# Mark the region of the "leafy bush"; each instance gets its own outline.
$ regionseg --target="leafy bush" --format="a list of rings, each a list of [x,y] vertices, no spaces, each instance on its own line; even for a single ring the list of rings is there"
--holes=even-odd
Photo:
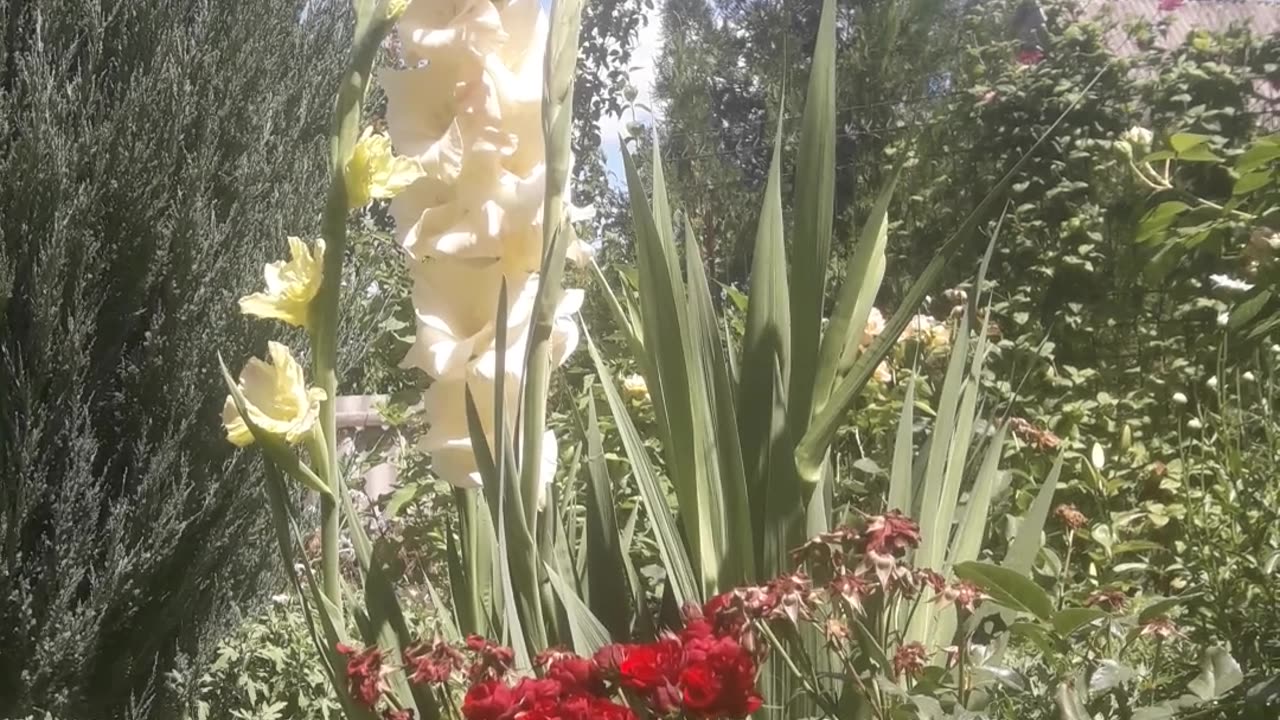
[[[66,718],[142,716],[162,712],[160,676],[179,655],[199,656],[226,628],[229,609],[254,597],[270,560],[259,488],[249,458],[233,456],[214,422],[223,400],[214,354],[260,346],[264,334],[227,309],[283,247],[285,233],[314,230],[327,115],[349,21],[343,3],[282,0],[250,3],[153,0],[4,2],[0,116],[0,441],[0,716],[46,709]],[[359,313],[353,309],[347,347],[361,347]]]

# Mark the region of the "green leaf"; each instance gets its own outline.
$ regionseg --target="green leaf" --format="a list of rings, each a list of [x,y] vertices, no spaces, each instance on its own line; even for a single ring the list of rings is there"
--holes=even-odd
[[[1200,660],[1200,672],[1187,686],[1188,691],[1204,701],[1210,701],[1221,697],[1239,685],[1244,680],[1240,666],[1224,647],[1215,647],[1206,648]]]
[[[1089,688],[1091,693],[1104,693],[1122,685],[1132,679],[1134,675],[1133,669],[1112,659],[1103,659],[1090,677]]]
[[[1092,715],[1087,709],[1079,696],[1079,692],[1076,687],[1076,678],[1068,678],[1059,682],[1054,696],[1055,702],[1059,710],[1061,720],[1092,720]]]
[[[1238,173],[1248,174],[1280,157],[1280,144],[1270,143],[1266,137],[1253,142],[1236,160],[1235,169]]]
[[[1178,714],[1177,710],[1167,704],[1161,704],[1134,709],[1132,716],[1132,720],[1166,720],[1176,717]]]
[[[887,183],[882,189],[863,226],[857,243],[847,262],[845,276],[820,347],[813,390],[813,413],[821,411],[827,404],[839,370],[851,364],[883,279],[888,226],[888,210],[902,170],[898,168],[894,170]]]
[[[1023,575],[1030,575],[1034,561],[1042,545],[1042,533],[1050,511],[1063,465],[1064,454],[1060,453],[1045,481],[1041,486],[1031,506],[1024,517],[1017,534],[1010,543],[1002,564],[1006,568]]]
[[[1155,207],[1144,216],[1138,227],[1135,239],[1137,243],[1146,243],[1159,238],[1181,214],[1190,209],[1189,204],[1179,201],[1166,201]]]
[[[1170,145],[1175,153],[1181,154],[1193,149],[1205,145],[1210,139],[1208,136],[1190,133],[1179,133],[1173,135],[1170,139]]]
[[[912,488],[913,484],[912,464],[914,421],[913,413],[915,398],[915,377],[913,376],[908,383],[897,428],[892,466],[890,474],[890,484],[887,497],[886,509],[896,509],[912,517],[919,517],[913,506]]]
[[[1031,614],[1042,620],[1050,620],[1054,614],[1053,603],[1048,594],[1037,584],[1027,576],[1007,568],[980,562],[966,562],[955,566],[955,575],[977,585],[992,597],[993,601],[1007,608]]]
[[[652,372],[645,375],[662,436],[666,465],[680,507],[686,510],[679,516],[703,590],[707,593],[717,587],[724,544],[722,502],[719,498],[718,466],[710,462],[705,424],[694,420],[705,413],[707,400],[698,358],[689,347],[688,301],[670,229],[670,211],[667,203],[659,150],[655,139],[653,158],[653,213],[643,198],[643,187],[630,154],[623,149],[639,264],[641,319],[644,341]]]
[[[1035,623],[1022,621],[1013,623],[1008,627],[1011,634],[1028,639],[1046,656],[1052,656],[1056,654],[1057,650],[1053,641],[1045,627]]]
[[[979,469],[969,493],[969,499],[964,517],[957,529],[948,563],[948,566],[977,559],[985,534],[993,491],[999,472],[999,463],[1008,426],[1002,424],[990,442],[982,464]]]
[[[1234,196],[1247,195],[1269,185],[1273,179],[1273,173],[1269,170],[1261,170],[1248,173],[1241,176],[1235,183],[1232,191]]]
[[[567,616],[574,652],[583,657],[590,657],[599,649],[610,642],[609,632],[590,610],[574,590],[550,564],[544,564],[544,570]]]
[[[584,429],[588,450],[585,523],[586,527],[586,576],[589,606],[609,629],[613,637],[624,638],[628,636],[630,602],[620,532],[615,511],[612,484],[604,454],[603,441],[598,420],[594,392],[587,392],[588,417]]]
[[[1143,608],[1138,615],[1138,624],[1143,624],[1155,619],[1166,616],[1172,610],[1183,605],[1188,602],[1201,596],[1199,592],[1193,592],[1174,597],[1164,598],[1151,603]]]
[[[750,294],[742,346],[739,388],[739,425],[748,492],[752,507],[753,527],[761,529],[761,562],[757,567],[767,577],[782,571],[789,561],[785,554],[802,540],[803,528],[797,525],[797,516],[802,523],[804,506],[794,474],[783,465],[782,455],[790,456],[790,440],[786,435],[787,380],[790,368],[791,320],[784,245],[780,169],[781,164],[782,126],[779,121],[765,194],[759,219],[750,279]]]
[[[671,582],[671,588],[678,607],[700,599],[697,582],[665,495],[649,457],[642,437],[629,416],[626,405],[619,392],[606,365],[588,332],[584,331],[588,349],[593,360],[635,478],[657,539],[658,551]]]
[[[1068,636],[1077,630],[1096,621],[1108,617],[1106,612],[1096,608],[1068,608],[1057,612],[1052,619],[1053,628],[1062,636]]]
[[[1254,320],[1272,299],[1272,293],[1268,290],[1260,290],[1233,309],[1229,317],[1228,326],[1229,330],[1237,330]]]
[[[827,0],[822,7],[817,38],[811,63],[807,94],[801,125],[799,152],[795,167],[794,195],[793,278],[790,288],[792,323],[790,339],[792,360],[788,411],[791,424],[807,422],[816,392],[814,383],[825,296],[834,211],[836,144],[836,35],[835,2]]]
[[[921,302],[943,275],[952,259],[960,250],[968,245],[979,229],[989,220],[1017,175],[1030,159],[1060,127],[1064,120],[1089,93],[1105,73],[1105,69],[1098,72],[1053,123],[1002,177],[945,243],[938,250],[902,298],[898,309],[886,323],[885,329],[855,363],[833,391],[826,407],[816,415],[796,444],[796,471],[803,481],[816,483],[829,447],[843,421],[845,414],[878,365],[892,349]]]
[[[713,516],[703,519],[722,533],[720,551],[722,555],[718,588],[734,587],[755,580],[755,542],[737,414],[734,381],[721,338],[699,245],[686,215],[685,229],[690,329],[690,345],[699,353],[702,376],[699,391],[708,400],[695,406],[698,426],[711,429],[702,445],[707,470],[701,475],[715,484],[707,489],[705,503],[715,503]]]
[[[1188,162],[1199,162],[1212,163],[1221,162],[1222,158],[1211,151],[1207,146],[1199,145],[1177,155],[1177,160]]]

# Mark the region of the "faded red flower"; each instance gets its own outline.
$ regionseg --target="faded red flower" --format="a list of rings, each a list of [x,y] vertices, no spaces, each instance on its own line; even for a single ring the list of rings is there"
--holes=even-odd
[[[927,654],[923,645],[918,642],[911,642],[899,646],[894,655],[893,664],[895,674],[898,678],[909,677],[916,677],[922,672],[927,660]]]
[[[1089,519],[1072,504],[1060,504],[1054,510],[1054,514],[1067,529],[1073,531],[1080,529],[1086,526]]]
[[[828,585],[828,590],[832,597],[842,599],[855,613],[864,614],[863,599],[867,597],[874,591],[874,587],[861,572],[845,572],[835,577]]]
[[[808,617],[813,596],[812,586],[808,577],[802,573],[780,576],[771,581],[767,587],[766,603],[769,608],[765,616],[774,619],[788,618],[792,623],[797,623],[800,617]]]
[[[691,718],[743,718],[755,712],[763,704],[755,685],[756,668],[753,656],[734,639],[726,638],[700,638],[689,643],[685,646],[683,661],[678,680],[684,712]]]
[[[509,717],[516,703],[516,695],[500,680],[484,680],[474,683],[468,690],[463,701],[461,710],[465,720],[502,720]]]
[[[901,556],[906,550],[918,547],[921,540],[919,527],[916,522],[895,510],[891,510],[885,514],[871,517],[865,530],[865,552],[869,553]]]
[[[1140,632],[1141,637],[1154,638],[1158,640],[1164,640],[1173,637],[1186,637],[1169,618],[1162,616],[1150,620],[1142,625]]]
[[[1046,452],[1058,449],[1061,444],[1061,439],[1051,431],[1039,428],[1023,418],[1011,418],[1009,424],[1016,437],[1040,451]]]
[[[936,594],[942,595],[946,589],[946,581],[944,577],[932,569],[922,568],[915,571],[917,584],[921,586],[927,586]]]
[[[1128,598],[1126,594],[1122,591],[1114,589],[1094,591],[1086,599],[1084,603],[1085,607],[1098,607],[1105,610],[1113,612],[1122,611],[1126,605]]]
[[[412,684],[426,684],[439,685],[447,682],[455,672],[460,672],[465,663],[465,658],[457,649],[438,637],[429,648],[422,644],[411,646],[403,652],[403,659],[406,669],[410,672],[408,680]]]
[[[1016,54],[1016,59],[1019,64],[1025,66],[1034,65],[1040,63],[1044,58],[1044,52],[1038,48],[1023,48]]]
[[[1157,7],[1160,12],[1173,12],[1179,10],[1185,4],[1185,0],[1159,0]]]
[[[943,596],[948,602],[954,602],[957,608],[961,608],[971,613],[975,611],[976,603],[989,597],[976,585],[968,581],[961,580],[951,585],[945,592]]]
[[[382,653],[375,645],[361,651],[342,643],[337,643],[336,651],[347,659],[346,674],[349,694],[356,702],[371,708],[376,704],[381,694]]]
[[[466,648],[473,654],[474,660],[468,672],[472,682],[487,680],[499,679],[509,672],[514,662],[514,652],[509,648],[501,646],[485,638],[473,635],[466,639]]]

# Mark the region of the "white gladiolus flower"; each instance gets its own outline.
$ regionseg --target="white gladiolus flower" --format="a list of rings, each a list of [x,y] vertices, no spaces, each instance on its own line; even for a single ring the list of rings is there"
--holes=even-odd
[[[1241,375],[1241,380],[1246,383],[1252,383],[1256,381],[1256,375],[1251,371],[1247,371]]]
[[[1218,377],[1212,376],[1206,380],[1206,387],[1212,391],[1216,391],[1219,385]]]
[[[1187,425],[1188,429],[1193,430],[1201,430],[1203,427],[1203,423],[1197,418],[1192,418],[1187,421]]]
[[[377,76],[387,96],[387,130],[397,149],[421,168],[422,177],[396,195],[389,206],[398,239],[409,259],[417,324],[415,341],[402,365],[420,368],[435,380],[424,395],[424,413],[430,428],[418,444],[431,455],[435,475],[458,487],[477,487],[479,482],[466,416],[466,390],[469,386],[491,446],[494,441],[494,392],[499,358],[505,369],[503,419],[514,432],[543,246],[547,170],[541,122],[544,60],[548,21],[539,0],[510,0],[500,9],[490,0],[421,0],[411,3],[400,18],[398,28],[406,68],[384,70]],[[574,316],[583,302],[582,290],[566,289],[556,307],[550,345],[552,366],[563,364],[579,343],[579,332]],[[543,483],[554,477],[558,445],[553,433],[543,436]],[[564,216],[570,223],[590,219],[590,208],[573,206],[568,186],[564,189]],[[571,237],[566,256],[574,262],[587,262],[593,252],[589,244]],[[500,290],[505,282],[507,292],[505,342],[499,345],[496,325]]]
[[[1175,392],[1171,398],[1172,401],[1175,405],[1184,406],[1188,403],[1188,399],[1186,395],[1180,392]]]

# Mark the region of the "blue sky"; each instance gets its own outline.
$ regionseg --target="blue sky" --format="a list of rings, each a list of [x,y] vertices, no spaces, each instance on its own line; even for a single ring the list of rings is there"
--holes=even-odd
[[[662,34],[660,14],[656,11],[651,13],[647,23],[640,31],[638,41],[632,57],[631,72],[631,81],[638,91],[637,102],[653,108],[653,86],[655,75],[655,61],[661,42]],[[626,117],[603,117],[599,124],[607,170],[613,177],[613,184],[622,186],[623,169],[617,136],[624,131],[631,118],[628,113]],[[653,119],[648,113],[637,111],[637,120],[646,125],[651,125]]]

